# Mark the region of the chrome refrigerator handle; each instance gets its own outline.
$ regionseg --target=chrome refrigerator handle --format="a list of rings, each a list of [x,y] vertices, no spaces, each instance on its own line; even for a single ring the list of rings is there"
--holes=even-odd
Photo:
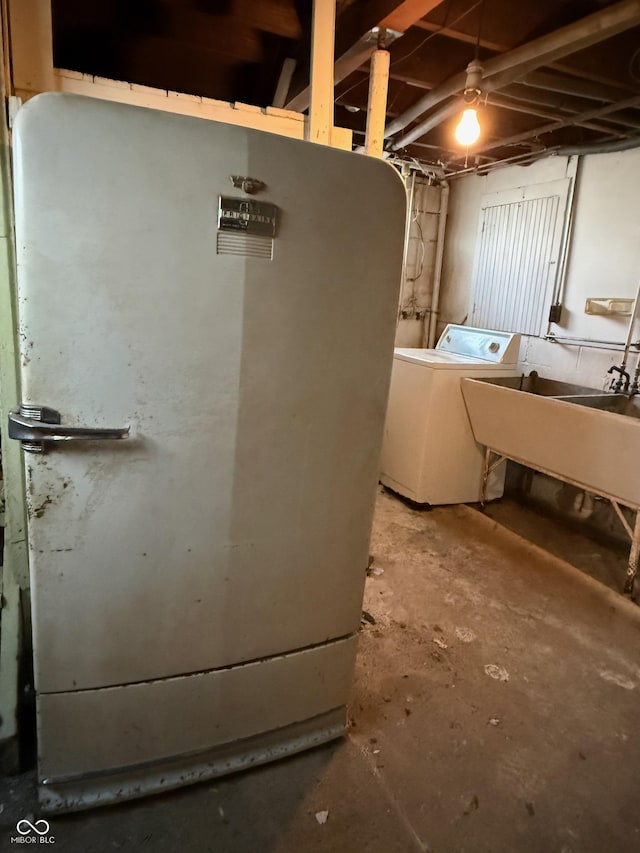
[[[19,408],[11,410],[8,417],[9,425],[9,437],[21,441],[23,449],[28,452],[37,453],[43,453],[48,442],[69,441],[105,440],[117,440],[126,438],[129,433],[130,427],[118,428],[92,428],[81,426],[62,425],[60,413],[54,409],[48,407],[22,404]]]

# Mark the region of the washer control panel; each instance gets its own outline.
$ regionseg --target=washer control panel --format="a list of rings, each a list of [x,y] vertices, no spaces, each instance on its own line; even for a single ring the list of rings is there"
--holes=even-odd
[[[484,360],[494,363],[515,364],[518,360],[520,341],[520,334],[449,324],[445,329],[435,349]]]

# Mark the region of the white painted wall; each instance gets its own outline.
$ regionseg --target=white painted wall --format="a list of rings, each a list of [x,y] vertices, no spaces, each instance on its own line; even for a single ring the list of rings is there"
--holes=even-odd
[[[635,297],[640,277],[640,148],[622,153],[590,155],[581,158],[574,200],[574,224],[568,262],[562,322],[550,328],[556,335],[596,340],[625,342],[629,317],[590,316],[583,312],[587,297]],[[484,194],[564,178],[568,173],[568,158],[551,156],[527,167],[516,166],[499,169],[484,177],[470,176],[452,182],[446,238],[439,330],[448,322],[462,323],[470,311],[472,277],[481,199]],[[598,387],[607,387],[610,378],[606,373],[609,366],[620,362],[620,353],[612,350],[554,343],[538,338],[524,338],[521,350],[522,368],[527,372],[535,368],[541,375]],[[640,339],[639,323],[633,339]],[[630,365],[636,367],[634,355]]]

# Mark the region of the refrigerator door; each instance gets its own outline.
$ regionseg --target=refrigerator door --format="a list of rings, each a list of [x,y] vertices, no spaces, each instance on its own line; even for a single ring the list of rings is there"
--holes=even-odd
[[[69,95],[45,94],[31,100],[19,111],[14,134],[15,190],[22,403],[56,408],[64,425],[131,428],[126,440],[48,442],[44,454],[25,452],[41,777],[49,785],[166,759],[299,722],[344,705],[355,647],[348,639],[358,630],[381,437],[390,370],[402,248],[405,196],[395,171],[378,160],[238,127]],[[249,197],[229,178],[242,175],[264,183],[262,191]],[[185,732],[184,709],[194,702],[211,702],[191,720],[197,731]],[[170,683],[173,698],[159,711],[159,682]],[[85,804],[62,796],[44,801],[52,808]],[[223,677],[235,668],[244,673],[227,693]],[[277,655],[273,679],[255,675]],[[201,689],[208,673],[214,691]],[[76,737],[80,718],[88,733]]]

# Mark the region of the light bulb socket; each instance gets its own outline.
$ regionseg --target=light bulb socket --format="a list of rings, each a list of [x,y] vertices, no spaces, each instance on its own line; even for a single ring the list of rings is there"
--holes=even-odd
[[[464,90],[462,98],[465,107],[473,107],[477,105],[481,92],[479,89],[470,89],[468,88]]]
[[[481,85],[484,69],[477,59],[473,59],[468,65],[466,71],[465,93],[468,90],[473,90],[479,93],[481,89]]]

